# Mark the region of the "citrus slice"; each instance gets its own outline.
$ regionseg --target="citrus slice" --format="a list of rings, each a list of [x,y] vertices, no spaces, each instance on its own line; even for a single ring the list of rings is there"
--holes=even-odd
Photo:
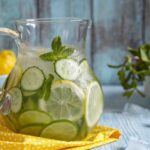
[[[79,68],[79,72],[80,72],[78,77],[76,81],[75,81],[81,88],[86,89],[90,82],[96,80],[96,78],[88,63],[86,59],[83,59],[80,63]]]
[[[78,126],[74,123],[70,121],[66,120],[58,120],[60,121],[55,121],[51,123],[51,124],[44,128],[42,132],[41,131],[41,136],[43,137],[56,139],[58,140],[62,140],[67,141],[74,140],[77,135],[78,131]]]
[[[86,106],[85,115],[87,116],[85,116],[88,127],[91,128],[96,124],[99,119],[99,118],[103,111],[103,103],[104,103],[103,101],[104,97],[103,99],[103,94],[102,90],[99,85],[98,82],[95,81],[91,82],[91,83],[87,89]]]
[[[10,73],[16,62],[16,57],[15,53],[11,50],[3,50],[1,51],[0,52],[0,75],[6,75]]]
[[[52,84],[51,93],[50,97],[47,103],[48,107],[48,110],[52,117],[52,118],[56,120],[61,119],[67,119],[73,121],[75,121],[82,117],[84,112],[84,95],[82,91],[77,85],[70,81],[62,80],[57,80]]]

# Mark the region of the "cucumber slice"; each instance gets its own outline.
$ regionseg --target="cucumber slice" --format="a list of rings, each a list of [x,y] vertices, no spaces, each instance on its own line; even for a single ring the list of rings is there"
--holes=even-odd
[[[25,91],[23,90],[22,92],[24,97],[27,97],[35,95],[37,92],[38,91]]]
[[[15,87],[13,89],[12,87],[9,91],[10,96],[11,94],[11,108],[10,108],[13,113],[16,113],[20,111],[22,106],[22,99],[23,99],[21,90],[19,88]]]
[[[25,134],[27,134],[35,136],[39,136],[41,131],[43,128],[43,126],[41,125],[30,125],[28,126],[27,126],[19,130],[21,131],[18,132]]]
[[[30,111],[26,111],[22,113],[19,117],[19,122],[21,126],[24,126],[34,124],[46,124],[50,123],[52,119],[51,118],[47,113],[41,111],[33,110],[28,110]]]
[[[16,87],[19,82],[21,78],[22,74],[22,69],[20,65],[16,64],[14,68],[10,74],[7,80],[6,85],[7,86],[5,86],[7,90],[8,90],[13,87],[14,87],[15,85]]]
[[[40,136],[42,137],[55,139],[59,140],[70,141],[75,139],[78,133],[78,126],[74,123],[70,121],[66,120],[58,120],[60,121],[55,121],[53,122],[49,125],[42,130],[44,131],[42,131]]]
[[[70,80],[74,80],[78,77],[79,73],[79,67],[77,62],[72,59],[62,59],[58,61],[55,63],[55,72],[63,79]]]
[[[41,88],[44,82],[45,78],[43,73],[42,70],[37,67],[33,66],[34,67],[30,67],[24,71],[21,81],[21,86],[23,90],[30,91],[35,91]]]
[[[54,78],[54,76],[50,74],[49,75],[44,84],[44,88],[43,89],[44,95],[43,96],[44,100],[48,100],[49,96],[50,96],[51,86],[52,82]]]

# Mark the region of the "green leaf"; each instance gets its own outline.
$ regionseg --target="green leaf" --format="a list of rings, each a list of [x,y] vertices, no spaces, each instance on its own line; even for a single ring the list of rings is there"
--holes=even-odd
[[[131,84],[132,87],[135,88],[137,87],[137,80],[135,79],[134,78]]]
[[[118,76],[120,81],[123,82],[125,79],[125,73],[123,69],[122,68],[119,72],[118,70]]]
[[[40,58],[46,61],[56,61],[57,59],[57,55],[52,52],[47,52],[49,53],[45,53],[41,55],[40,54]]]
[[[53,51],[57,51],[61,48],[62,44],[60,36],[58,36],[54,38],[52,42],[51,46],[53,50]]]
[[[125,56],[125,60],[123,64],[118,66],[108,65],[109,67],[114,68],[120,68],[118,71],[118,77],[120,81],[120,83],[126,92],[125,91],[124,96],[130,97],[131,95],[132,97],[133,92],[136,91],[142,96],[144,96],[144,94],[140,91],[137,88],[138,84],[143,82],[144,81],[146,76],[150,75],[150,44],[144,44],[136,48],[128,48],[128,50],[130,54],[128,54]]]
[[[137,93],[143,97],[145,97],[145,94],[138,89],[136,89]]]
[[[44,95],[43,96],[44,100],[48,100],[49,96],[50,96],[51,86],[52,82],[54,78],[55,77],[51,74],[50,73],[48,77],[45,81],[43,89],[44,93]]]
[[[127,96],[128,98],[132,96],[134,91],[132,90],[130,91],[125,91],[123,94],[123,96]]]
[[[109,64],[107,66],[111,68],[119,68],[123,66],[122,64],[120,65],[115,65],[117,66]]]
[[[147,50],[142,48],[140,50],[141,59],[146,62],[150,62],[150,61],[147,54]]]
[[[72,53],[73,55],[74,49],[72,48],[67,48],[63,50],[63,55],[68,56],[70,56]]]
[[[131,48],[129,46],[128,51],[134,56],[139,56],[139,51],[137,49]]]
[[[40,58],[46,61],[56,61],[60,59],[66,58],[72,54],[73,54],[74,50],[74,49],[70,47],[65,47],[67,46],[63,45],[62,46],[61,39],[58,35],[58,37],[55,37],[54,40],[53,39],[51,46],[52,44],[52,51],[47,53],[45,53],[41,55],[40,54]]]

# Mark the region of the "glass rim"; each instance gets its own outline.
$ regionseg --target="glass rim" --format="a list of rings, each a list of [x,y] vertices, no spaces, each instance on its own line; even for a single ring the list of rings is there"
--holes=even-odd
[[[15,22],[19,24],[34,23],[69,23],[67,22],[72,23],[73,23],[77,22],[82,24],[83,22],[83,24],[88,23],[91,21],[87,19],[83,19],[75,17],[56,17],[54,18],[40,18],[26,19],[20,19],[14,20]]]

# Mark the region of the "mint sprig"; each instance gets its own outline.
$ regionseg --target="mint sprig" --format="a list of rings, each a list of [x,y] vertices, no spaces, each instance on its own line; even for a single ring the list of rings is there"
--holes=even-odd
[[[57,61],[57,60],[69,57],[72,53],[73,55],[74,50],[73,48],[65,46],[66,45],[62,45],[62,42],[60,36],[58,36],[54,38],[51,44],[52,51],[47,53],[43,53],[45,54],[40,55],[40,58],[46,61]]]
[[[140,94],[140,95],[144,97],[145,96],[138,88],[138,86],[139,84],[144,82],[145,81],[145,77],[150,75],[150,44],[146,44],[142,45],[136,49],[130,48],[128,48],[129,55],[125,56],[124,60],[122,64],[116,66],[112,65],[107,65],[111,68],[115,68],[118,69],[118,73],[117,74],[121,84],[125,91],[123,94],[124,96],[131,97],[134,93],[135,91]]]

